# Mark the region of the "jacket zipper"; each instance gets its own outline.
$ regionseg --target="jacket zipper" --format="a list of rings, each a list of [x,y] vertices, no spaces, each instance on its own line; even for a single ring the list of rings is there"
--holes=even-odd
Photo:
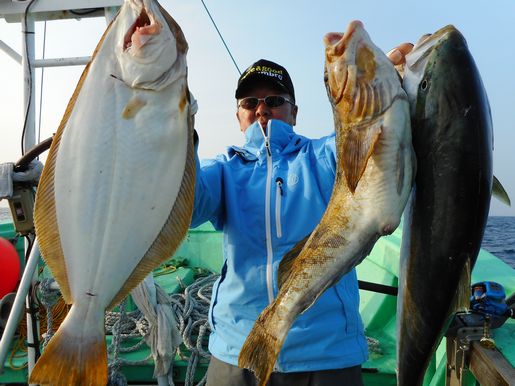
[[[276,180],[276,188],[277,186],[276,193],[275,210],[276,234],[277,238],[281,238],[282,237],[281,214],[281,207],[283,192],[283,182],[282,178],[278,177]]]
[[[272,174],[273,169],[272,156],[269,139],[271,135],[271,121],[269,120],[267,124],[267,130],[266,134],[263,132],[265,143],[267,162],[267,176],[266,181],[265,204],[265,213],[266,235],[267,256],[266,275],[267,290],[269,303],[272,303],[274,299],[273,282],[273,271],[272,267],[273,259],[272,236],[271,229],[271,196]]]

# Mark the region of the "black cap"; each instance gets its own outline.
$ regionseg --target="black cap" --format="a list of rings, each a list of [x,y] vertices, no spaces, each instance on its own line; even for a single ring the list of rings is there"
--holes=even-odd
[[[295,101],[294,88],[290,76],[285,68],[273,62],[263,59],[261,59],[248,67],[240,77],[238,81],[237,88],[235,92],[235,97],[238,99],[244,96],[244,93],[257,82],[266,82],[282,90],[291,96]]]

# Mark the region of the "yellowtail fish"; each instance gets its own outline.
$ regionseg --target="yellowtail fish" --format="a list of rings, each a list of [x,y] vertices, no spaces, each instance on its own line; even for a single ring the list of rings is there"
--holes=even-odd
[[[279,268],[279,292],[277,298],[259,316],[240,353],[238,366],[250,369],[255,373],[260,385],[266,384],[283,343],[292,324],[298,315],[304,311],[329,287],[334,284],[367,256],[380,236],[391,233],[397,228],[411,188],[414,172],[414,155],[411,143],[411,133],[408,101],[397,74],[392,64],[383,52],[373,44],[360,21],[352,21],[345,33],[328,33],[324,39],[326,47],[325,81],[335,120],[337,161],[334,188],[325,214],[298,254],[299,245],[284,257]]]
[[[463,35],[454,27],[449,25],[430,35],[423,36],[407,56],[404,71],[403,85],[410,101],[413,132],[413,143],[418,162],[417,174],[412,198],[407,206],[403,230],[397,313],[398,340],[397,345],[398,371],[398,385],[422,385],[426,369],[454,312],[469,307],[470,291],[470,275],[480,249],[489,211],[493,180],[492,168],[493,130],[489,103],[480,75]]]
[[[154,268],[172,255],[184,237],[190,224],[193,203],[195,170],[192,122],[187,81],[186,54],[188,46],[181,29],[166,11],[155,0],[127,0],[105,32],[81,77],[53,141],[37,192],[35,212],[36,229],[42,254],[59,285],[65,301],[72,305],[70,312],[43,352],[30,377],[30,383],[58,385],[105,385],[107,381],[107,357],[104,330],[104,312],[118,303]]]

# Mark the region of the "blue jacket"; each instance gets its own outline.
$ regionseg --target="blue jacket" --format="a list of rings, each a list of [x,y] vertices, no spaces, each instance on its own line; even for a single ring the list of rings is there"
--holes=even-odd
[[[214,284],[209,316],[212,330],[209,342],[209,350],[216,358],[237,366],[239,351],[259,314],[278,295],[277,270],[282,257],[299,241],[312,232],[321,219],[331,195],[335,174],[335,134],[314,140],[295,134],[291,126],[281,121],[273,120],[268,123],[268,138],[265,138],[259,124],[253,124],[245,131],[246,141],[245,146],[229,148],[227,156],[218,156],[215,160],[204,161],[198,170],[192,226],[198,226],[209,219],[217,230],[222,230],[224,262],[219,280]],[[298,317],[289,332],[276,363],[276,371],[286,372],[307,371],[342,368],[361,364],[367,359],[368,351],[362,323],[358,310],[359,300],[356,274],[354,269],[331,287],[305,312]]]

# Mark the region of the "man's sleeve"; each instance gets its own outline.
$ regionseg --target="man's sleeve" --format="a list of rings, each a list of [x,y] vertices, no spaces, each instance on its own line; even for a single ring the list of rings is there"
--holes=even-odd
[[[330,170],[335,174],[336,172],[336,152],[335,133],[331,134],[321,139],[323,145],[320,148],[320,152],[319,157],[325,159]]]
[[[219,160],[206,160],[201,163],[196,154],[196,176],[195,191],[194,206],[191,224],[192,228],[197,227],[207,221],[211,221],[217,230],[221,228],[222,216],[223,211],[222,188],[223,179],[222,170],[222,162]]]

